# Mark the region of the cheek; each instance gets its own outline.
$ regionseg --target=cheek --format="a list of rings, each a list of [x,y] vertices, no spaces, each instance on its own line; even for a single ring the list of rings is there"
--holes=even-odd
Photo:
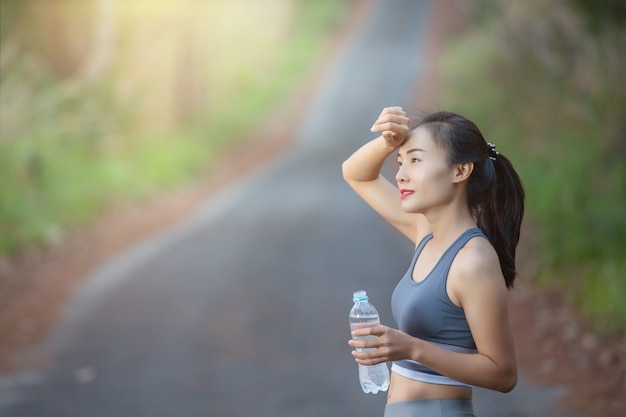
[[[443,167],[428,165],[424,164],[420,170],[416,170],[412,179],[421,187],[426,187],[430,189],[445,189],[449,187],[451,183],[447,170],[442,168]]]
[[[454,193],[454,188],[447,171],[439,171],[435,172],[431,172],[430,175],[421,175],[417,187],[425,198],[424,202],[428,201],[428,204],[438,205],[450,201]]]

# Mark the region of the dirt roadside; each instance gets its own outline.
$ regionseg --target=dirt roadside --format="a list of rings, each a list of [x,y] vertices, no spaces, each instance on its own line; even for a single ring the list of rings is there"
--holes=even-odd
[[[93,225],[69,234],[54,244],[30,250],[0,262],[0,373],[9,374],[13,371],[35,366],[45,366],[47,359],[31,355],[28,348],[42,342],[52,328],[64,303],[78,284],[96,267],[135,243],[179,222],[205,201],[234,180],[257,168],[287,145],[293,136],[318,84],[324,76],[321,65],[315,77],[306,88],[289,98],[280,109],[253,138],[246,138],[223,158],[221,163],[197,183],[130,205],[115,208],[105,214]],[[539,384],[565,386],[568,390],[563,406],[584,416],[597,417],[622,416],[626,414],[626,401],[623,394],[626,390],[626,339],[609,339],[590,332],[559,294],[558,289],[540,289],[532,282],[537,259],[523,242],[520,249],[521,272],[516,289],[512,292],[511,315],[520,370],[523,376]],[[435,62],[447,38],[462,23],[462,15],[449,12],[455,8],[453,0],[437,1],[427,38],[427,62]],[[351,19],[324,58],[327,63],[336,58],[362,19],[368,15],[371,2],[355,2]],[[437,79],[433,65],[427,67],[416,96],[427,101],[433,97]]]

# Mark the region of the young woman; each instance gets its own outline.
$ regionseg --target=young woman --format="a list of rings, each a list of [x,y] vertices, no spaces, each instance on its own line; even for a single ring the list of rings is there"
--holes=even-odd
[[[508,159],[495,150],[495,145],[486,142],[476,125],[462,116],[447,111],[427,115],[410,130],[408,116],[399,106],[383,109],[371,130],[382,135],[360,148],[344,162],[342,167],[345,180],[371,207],[412,242],[416,248],[410,267],[395,289],[392,299],[392,312],[400,330],[381,325],[354,331],[353,336],[378,336],[369,340],[350,340],[356,362],[368,366],[392,360],[391,382],[384,416],[389,417],[473,416],[471,385],[506,392],[512,390],[518,381],[514,347],[508,316],[508,288],[512,287],[515,276],[515,249],[518,241],[524,206],[524,192],[519,178]],[[397,188],[380,174],[384,162],[389,155],[398,155]],[[357,348],[374,348],[358,353]]]

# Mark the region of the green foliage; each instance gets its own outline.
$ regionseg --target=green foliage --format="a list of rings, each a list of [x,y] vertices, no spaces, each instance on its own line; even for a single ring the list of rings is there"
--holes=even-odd
[[[76,84],[55,84],[52,76],[35,63],[26,61],[3,74],[0,103],[4,109],[0,147],[0,254],[32,242],[57,239],[66,225],[84,222],[110,198],[112,190],[124,186],[124,181],[115,176],[114,160],[107,149],[108,137],[119,132],[127,125],[128,115],[115,110],[105,83],[97,89]],[[23,76],[30,81],[27,85],[22,82]]]
[[[626,312],[623,305],[626,288],[626,282],[624,278],[626,274],[626,266],[624,262],[618,262],[613,259],[608,259],[604,257],[599,260],[582,265],[582,272],[581,287],[579,293],[575,294],[575,302],[582,312],[592,320],[592,325],[599,330],[608,334],[616,334],[623,333],[626,326]]]
[[[626,71],[626,57],[618,51],[625,51],[623,29],[607,30],[602,34],[589,33],[578,14],[564,2],[532,2],[515,2],[487,21],[483,19],[474,31],[463,35],[448,52],[443,63],[443,103],[475,120],[487,138],[498,145],[498,149],[511,158],[523,179],[527,193],[527,216],[533,225],[530,242],[541,256],[540,280],[549,283],[559,283],[572,301],[601,330],[613,332],[626,331],[626,305],[622,302],[626,289],[626,170],[626,156],[623,149],[623,116],[626,112],[626,90],[617,87]]]
[[[219,91],[219,105],[196,109],[198,116],[191,123],[171,129],[155,130],[145,129],[146,118],[140,103],[142,91],[134,91],[130,98],[119,95],[124,74],[112,72],[96,82],[77,76],[61,78],[37,56],[21,52],[12,38],[3,38],[3,63],[1,79],[0,104],[3,109],[0,126],[0,256],[33,245],[57,240],[67,231],[90,222],[105,209],[117,203],[132,201],[193,180],[208,170],[224,149],[254,129],[282,98],[310,73],[322,49],[345,14],[348,3],[325,0],[313,2],[299,2],[285,47],[262,56],[257,68],[236,68],[230,75],[228,85]],[[8,18],[5,12],[17,15],[21,10],[20,4],[3,2],[3,22]]]
[[[572,0],[573,5],[582,13],[592,31],[600,32],[607,24],[614,27],[624,26],[626,23],[626,3],[622,0],[604,0],[600,1],[594,0]]]

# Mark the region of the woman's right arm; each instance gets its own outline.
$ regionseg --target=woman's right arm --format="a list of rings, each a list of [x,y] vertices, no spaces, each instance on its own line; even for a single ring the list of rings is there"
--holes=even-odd
[[[362,199],[386,220],[414,243],[417,239],[417,215],[404,212],[401,207],[401,202],[398,188],[381,175],[381,170],[387,157],[396,152],[398,148],[406,139],[409,130],[408,126],[409,120],[403,110],[399,107],[385,108],[372,128],[372,132],[380,132],[381,136],[365,144],[354,153],[343,163],[342,168],[344,179]]]

